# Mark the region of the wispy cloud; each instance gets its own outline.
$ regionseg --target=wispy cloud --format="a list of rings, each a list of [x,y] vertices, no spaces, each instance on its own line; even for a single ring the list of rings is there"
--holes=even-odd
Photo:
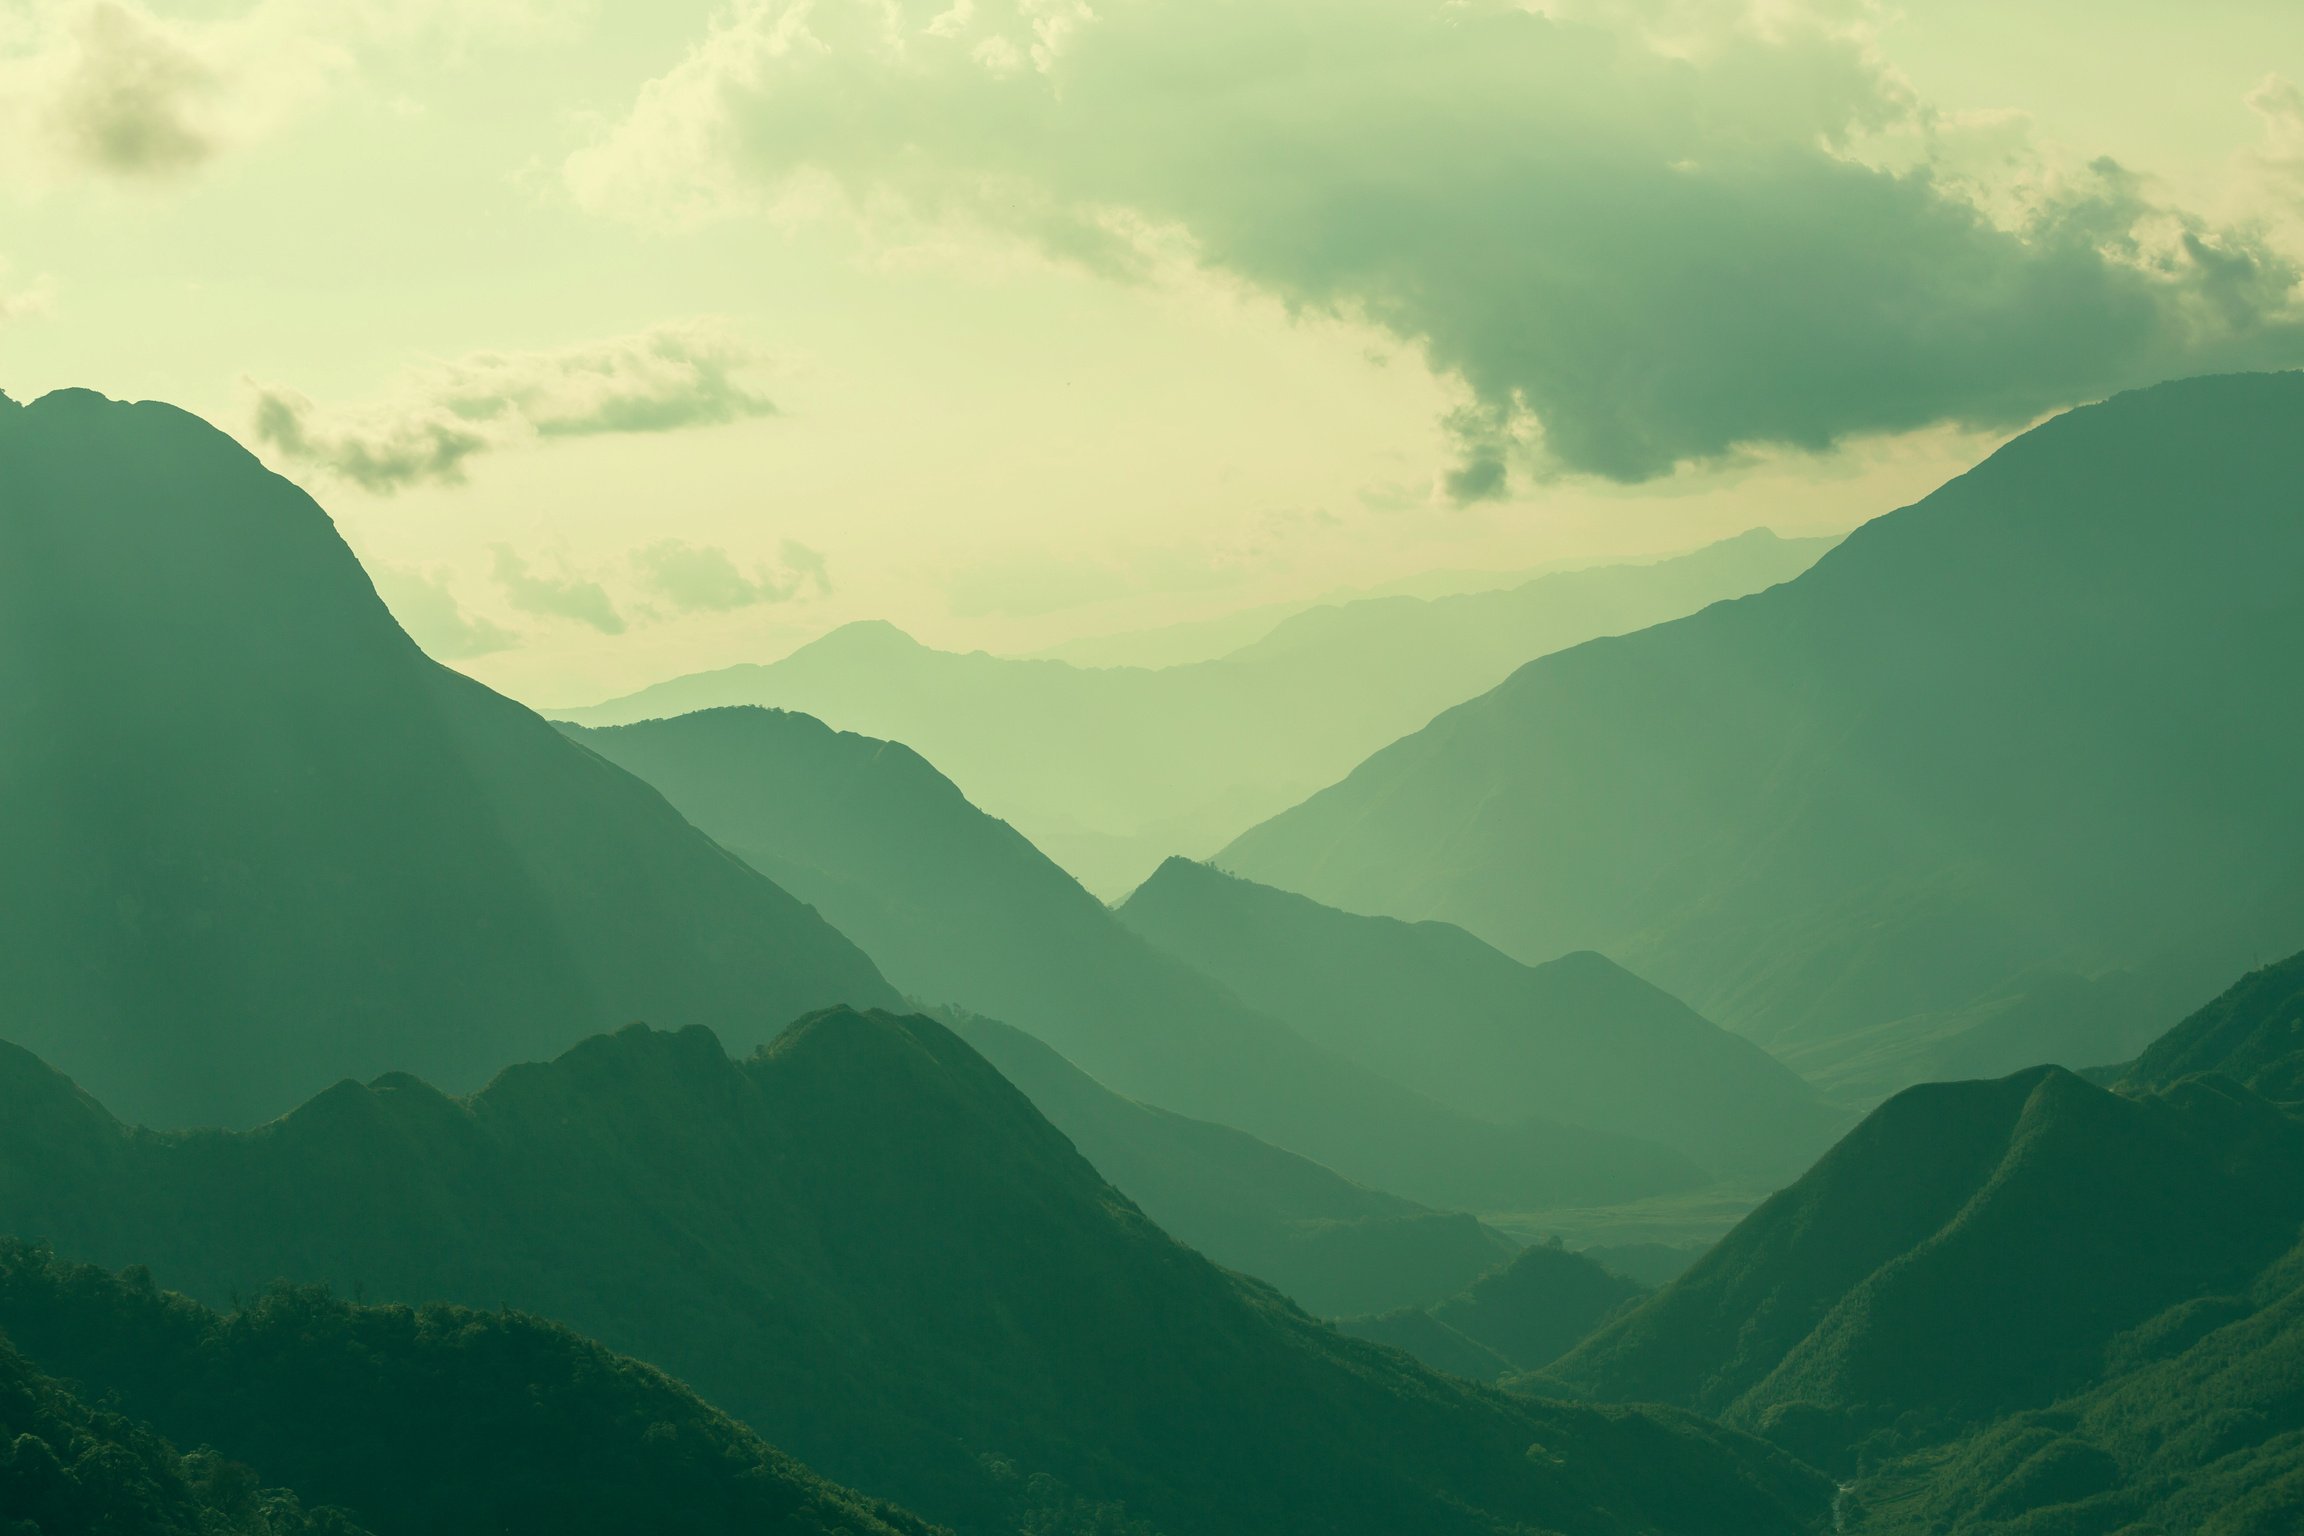
[[[320,98],[352,61],[343,40],[319,24],[321,9],[272,1],[194,17],[167,17],[131,0],[18,0],[0,20],[0,129],[10,144],[0,174],[39,185],[86,177],[165,182],[192,173],[222,152],[270,134]]]
[[[561,37],[592,8],[581,0],[210,0],[197,6],[130,0],[0,0],[0,180],[48,187],[90,179],[155,183],[180,181],[224,155],[278,134],[336,96],[369,57],[394,50],[431,59],[467,56],[475,47]]]
[[[493,578],[513,607],[536,616],[569,620],[610,635],[622,634],[628,626],[625,619],[600,583],[574,573],[544,574],[533,570],[526,558],[504,544],[494,546]]]
[[[373,582],[398,621],[427,652],[440,660],[457,661],[496,653],[515,647],[520,637],[484,617],[469,612],[455,595],[451,577],[445,567],[422,569],[382,566],[370,568]]]
[[[634,551],[631,560],[647,586],[679,612],[725,612],[758,605],[788,602],[805,594],[828,595],[831,589],[824,555],[796,541],[782,541],[779,570],[760,567],[747,574],[724,549],[667,538]]]
[[[1131,283],[1157,277],[1174,250],[1305,311],[1363,319],[1413,343],[1469,397],[1449,422],[1463,455],[1448,487],[1463,500],[1497,495],[1529,467],[1639,480],[1762,445],[1824,450],[1852,436],[1951,423],[1991,428],[2168,374],[2304,361],[2297,263],[2250,229],[2211,227],[2108,161],[1973,173],[1938,115],[1878,60],[1862,5],[1816,0],[1695,6],[1597,1],[1550,17],[1514,0],[1100,0],[1093,8],[1045,0],[741,0],[686,61],[645,88],[623,121],[567,164],[568,185],[590,207],[636,218],[692,218],[738,208],[831,209],[980,230]],[[2284,124],[2286,96],[2259,105]]]
[[[54,306],[55,291],[53,282],[45,275],[21,285],[14,281],[8,264],[0,260],[0,325],[30,316],[48,314]]]
[[[482,352],[416,369],[389,401],[362,407],[324,408],[291,389],[254,382],[253,435],[289,463],[321,469],[373,491],[386,494],[422,482],[458,483],[469,460],[480,454],[537,441],[618,433],[668,432],[773,415],[776,407],[746,381],[763,357],[715,321],[690,321],[562,349],[519,352]]]

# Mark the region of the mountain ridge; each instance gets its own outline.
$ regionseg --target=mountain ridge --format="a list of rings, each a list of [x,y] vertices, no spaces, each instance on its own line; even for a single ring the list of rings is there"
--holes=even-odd
[[[401,1068],[470,1088],[499,1066],[635,1017],[703,1021],[760,1040],[796,1012],[838,1001],[892,1005],[898,998],[867,957],[810,910],[685,823],[656,792],[563,737],[524,708],[428,660],[398,627],[322,509],[221,432],[176,408],[65,390],[0,417],[0,459],[11,493],[0,507],[0,860],[17,876],[0,888],[0,975],[11,991],[10,1032],[142,1120],[249,1124],[279,1113],[337,1078]]]
[[[1045,1493],[1060,1529],[1108,1505],[1171,1532],[1488,1532],[1499,1522],[1616,1532],[1820,1529],[1822,1486],[1790,1460],[1687,1417],[1548,1406],[1476,1392],[1328,1332],[1263,1286],[1227,1275],[1170,1240],[1109,1185],[994,1067],[933,1021],[835,1008],[812,1015],[739,1062],[703,1030],[629,1029],[588,1039],[553,1062],[506,1068],[482,1093],[457,1101],[398,1077],[334,1091],[253,1132],[147,1132],[114,1125],[110,1156],[93,1167],[64,1163],[24,1117],[0,1115],[0,1229],[44,1235],[75,1260],[147,1263],[158,1282],[215,1300],[289,1276],[389,1300],[449,1300],[547,1315],[677,1374],[820,1473],[971,1532],[1011,1529]],[[50,1076],[40,1091],[60,1103],[70,1090]]]
[[[1221,867],[1346,908],[1456,922],[1525,960],[1596,947],[1830,1087],[1872,1098],[1941,1070],[1993,1076],[2044,1057],[2083,1067],[2125,1058],[2259,952],[2288,952],[2304,934],[2297,842],[2276,767],[2304,747],[2294,721],[2263,707],[2304,638],[2290,573],[2304,562],[2304,531],[2287,512],[2304,477],[2304,374],[2187,379],[2069,412],[2025,434],[1919,502],[1867,523],[1791,582],[1657,626],[1542,657],[1219,853]]]

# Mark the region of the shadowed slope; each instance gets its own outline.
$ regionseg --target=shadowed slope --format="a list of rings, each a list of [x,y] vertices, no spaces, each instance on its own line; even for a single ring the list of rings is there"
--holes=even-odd
[[[1327,1316],[1377,1312],[1438,1300],[1454,1293],[1515,1251],[1510,1240],[1465,1214],[1443,1213],[1352,1183],[1322,1166],[1223,1125],[1194,1120],[1115,1095],[1032,1036],[996,1021],[962,1014],[950,1026],[1024,1092],[1100,1172],[1169,1233],[1223,1265],[1269,1282],[1310,1312]]]
[[[2280,707],[2303,651],[2304,374],[2202,378],[2131,393],[2047,422],[1917,504],[1866,524],[1795,581],[1679,621],[1549,656],[1368,760],[1341,783],[1240,838],[1217,858],[1225,868],[1353,910],[1453,921],[1525,959],[1590,948],[1612,955],[1817,1079],[1876,1093],[1948,1069],[1993,1075],[2044,1058],[2085,1066],[2132,1056],[2167,1013],[2203,997],[2254,954],[2304,941],[2304,819],[2294,815],[2293,765],[2304,752],[2304,716]]]
[[[1645,1288],[1554,1242],[1534,1244],[1473,1282],[1460,1293],[1425,1307],[1347,1320],[1338,1325],[1355,1336],[1394,1345],[1440,1369],[1485,1380],[1544,1367],[1593,1332],[1607,1317],[1645,1293]]]
[[[2293,1243],[2304,1214],[2304,1124],[2220,1074],[2112,1093],[2050,1066],[1995,1081],[1922,1085],[1890,1099],[1797,1183],[1766,1203],[1677,1281],[1551,1366],[1547,1377],[1598,1397],[1680,1402],[1758,1429],[1828,1464],[1891,1427],[1907,1445],[2087,1388],[2103,1371],[2112,1340],[2198,1298],[2239,1292]],[[2260,972],[2207,1012],[2230,1020],[2269,995]]]
[[[140,1269],[118,1276],[0,1241],[0,1325],[37,1359],[186,1443],[215,1447],[350,1515],[379,1536],[495,1536],[512,1531],[608,1536],[644,1531],[695,1536],[931,1536],[931,1528],[901,1512],[827,1484],[661,1374],[535,1318],[446,1307],[360,1307],[314,1289],[278,1289],[227,1317],[158,1290]],[[158,1535],[161,1525],[119,1527]]]
[[[1577,953],[1540,966],[1525,966],[1452,925],[1355,916],[1182,859],[1171,859],[1117,911],[1126,927],[1237,991],[1244,999],[1361,1064],[1465,1111],[1500,1120],[1536,1115],[1662,1141],[1731,1171],[1786,1176],[1806,1166],[1843,1121],[1812,1088],[1757,1047],[1710,1024],[1680,1002],[1595,953]]]
[[[47,1377],[0,1336],[0,1514],[12,1536],[95,1532],[107,1536],[367,1536],[334,1511],[305,1511],[293,1493],[262,1486],[253,1471],[205,1453],[184,1457],[148,1427],[112,1409],[90,1409],[68,1386]]]
[[[920,756],[902,745],[831,730],[808,716],[730,708],[578,735],[587,745],[656,786],[696,825],[815,906],[873,953],[907,994],[991,1016],[1029,1031],[1113,1090],[1166,1109],[1241,1129],[1377,1187],[1442,1207],[1484,1209],[1631,1197],[1701,1182],[1691,1159],[1649,1140],[1556,1122],[1529,1105],[1504,1126],[1433,1101],[1310,1040],[1136,935],[1010,826],[982,813]]]
[[[560,1319],[678,1373],[815,1468],[972,1531],[1089,1526],[1109,1501],[1169,1533],[1484,1533],[1511,1525],[1596,1532],[1807,1531],[1822,1522],[1821,1485],[1746,1441],[1683,1417],[1544,1406],[1458,1387],[1330,1331],[1172,1242],[1107,1185],[990,1065],[930,1021],[841,1011],[804,1019],[751,1059],[731,1063],[708,1033],[629,1030],[585,1042],[552,1064],[513,1068],[471,1100],[450,1100],[405,1077],[336,1088],[280,1122],[246,1134],[126,1132],[17,1052],[0,1092],[38,1109],[45,1133],[14,1135],[33,1115],[0,1114],[0,1228],[52,1235],[60,1251],[109,1263],[140,1255],[161,1282],[216,1298],[286,1275],[380,1296],[505,1303]]]
[[[398,628],[320,508],[211,427],[173,408],[65,391],[0,415],[0,868],[0,980],[7,1030],[142,1120],[245,1123],[278,1113],[339,1077],[406,1067],[467,1089],[504,1064],[637,1017],[712,1023],[750,1045],[807,1007],[896,1000],[869,960],[803,905],[710,843],[645,786],[562,738],[530,712],[427,660]]]

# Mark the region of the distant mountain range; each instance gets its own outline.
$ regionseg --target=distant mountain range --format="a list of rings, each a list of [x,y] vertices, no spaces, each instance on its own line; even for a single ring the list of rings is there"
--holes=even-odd
[[[405,1067],[466,1090],[507,1064],[641,1016],[665,1024],[709,1021],[746,1049],[811,1007],[898,1001],[869,959],[810,910],[687,825],[655,792],[570,742],[525,709],[428,660],[398,628],[321,509],[222,434],[176,409],[63,390],[26,407],[0,405],[0,862],[0,1025],[142,1121],[253,1124],[341,1079]]]
[[[1543,1404],[1464,1386],[1313,1322],[1265,1287],[1231,1277],[1169,1239],[1107,1185],[1004,1077],[932,1021],[836,1010],[800,1021],[760,1054],[731,1062],[708,1032],[630,1029],[586,1041],[551,1064],[514,1067],[472,1099],[451,1099],[404,1075],[337,1087],[276,1123],[245,1133],[131,1131],[25,1052],[0,1052],[0,1229],[46,1238],[66,1258],[149,1265],[151,1280],[215,1303],[287,1276],[375,1300],[442,1300],[549,1315],[674,1372],[817,1469],[971,1533],[1090,1530],[1194,1536],[1472,1536],[1517,1529],[1679,1536],[1823,1530],[1830,1486],[1780,1453],[1684,1414]],[[112,1387],[170,1433],[244,1412],[357,1400],[359,1380],[381,1375],[405,1401],[426,1399],[436,1352],[394,1367],[390,1350],[423,1345],[428,1332],[464,1352],[459,1373],[528,1380],[518,1329],[500,1345],[429,1310],[298,1325],[288,1303],[289,1335],[380,1334],[383,1348],[312,1369],[308,1392],[281,1363],[253,1406],[192,1386],[172,1399],[142,1386],[184,1347],[103,1321],[58,1344],[1,1303],[0,1324],[38,1361]],[[341,1458],[349,1413],[326,1409],[277,1433]],[[677,1404],[662,1438],[705,1460],[720,1454],[686,1438]],[[403,1500],[426,1497],[420,1459],[401,1470]],[[298,1482],[298,1457],[280,1452],[266,1474]],[[230,1438],[252,1456],[268,1443],[253,1430]],[[457,1418],[445,1416],[436,1443],[453,1453]],[[195,1316],[170,1324],[190,1337],[212,1326]]]
[[[1679,1402],[1765,1434],[1824,1468],[1858,1476],[1842,1517],[1849,1532],[2273,1531],[2291,1529],[2304,1470],[2304,1409],[2295,1393],[2304,1361],[2304,1106],[2243,1087],[2232,1070],[2291,1087],[2304,1060],[2304,955],[2251,976],[2168,1035],[2112,1090],[2046,1066],[1997,1080],[1915,1086],[1885,1103],[1800,1181],[1770,1200],[1676,1282],[1610,1323],[1530,1383],[1606,1399]]]
[[[1477,1380],[1494,1381],[1511,1373],[1534,1371],[1552,1362],[1594,1331],[1608,1317],[1644,1295],[1647,1288],[1555,1243],[1531,1244],[1454,1295],[1427,1305],[1343,1320],[1337,1325],[1348,1334],[1402,1349],[1438,1369]]]
[[[227,1318],[159,1288],[139,1269],[116,1276],[0,1239],[0,1420],[14,1443],[0,1452],[0,1510],[11,1532],[123,1536],[503,1536],[507,1531],[606,1536],[656,1530],[727,1536],[783,1531],[820,1536],[935,1536],[933,1528],[889,1506],[829,1485],[659,1373],[532,1316],[449,1306],[355,1306],[315,1288],[274,1287]],[[106,1405],[95,1412],[75,1401],[54,1375]],[[196,1451],[179,1458],[160,1433]]]
[[[693,823],[816,908],[874,954],[907,995],[987,1015],[1035,1034],[1110,1089],[1165,1109],[1245,1130],[1378,1188],[1441,1208],[1487,1210],[1621,1199],[1697,1185],[1704,1177],[1694,1160],[1655,1141],[1545,1119],[1533,1105],[1509,1122],[1452,1108],[1365,1067],[1241,1001],[1233,992],[1138,936],[1013,828],[981,812],[920,756],[902,745],[832,730],[808,716],[735,707],[579,734],[587,746],[655,786]],[[1398,1019],[1403,1033],[1418,1029],[1413,1008]]]
[[[553,712],[577,724],[608,726],[746,703],[806,712],[841,728],[907,743],[948,772],[974,802],[1010,822],[1102,897],[1124,895],[1169,854],[1201,855],[1344,773],[1362,758],[1537,656],[1596,636],[1628,632],[1790,578],[1813,562],[1831,540],[1782,540],[1762,529],[1673,560],[1546,575],[1515,589],[1428,601],[1404,596],[1315,608],[1291,618],[1258,641],[1217,660],[1163,669],[1101,668],[930,650],[884,622],[850,624],[770,665],[742,665],[676,679],[598,706]]]
[[[1549,655],[1371,758],[1340,783],[1237,839],[1215,861],[1224,868],[1352,910],[1452,921],[1529,961],[1592,947],[1617,958],[1827,1086],[1873,1096],[1930,1076],[1994,1075],[2037,1060],[2089,1066],[2133,1055],[2161,1021],[2258,957],[2304,943],[2304,817],[2297,816],[2293,765],[2304,758],[2304,714],[2284,707],[2304,652],[2304,374],[2200,378],[2123,395],[2039,426],[1917,504],[1864,525],[1797,580],[1671,623]]]
[[[1465,1112],[1501,1121],[1532,1115],[1634,1135],[1672,1145],[1727,1173],[1786,1178],[1804,1168],[1847,1122],[1807,1084],[1756,1046],[1707,1022],[1682,1003],[1599,955],[1585,951],[1530,968],[1452,925],[1352,915],[1182,859],[1171,859],[1116,911],[1122,924],[1313,1039],[1368,1068]]]

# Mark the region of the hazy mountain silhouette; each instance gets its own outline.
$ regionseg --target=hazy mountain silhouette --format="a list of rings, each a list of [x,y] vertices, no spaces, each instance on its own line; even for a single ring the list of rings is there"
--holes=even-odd
[[[2130,1056],[2172,1010],[2191,1005],[2260,952],[2287,952],[2304,936],[2304,819],[2295,814],[2293,765],[2304,755],[2304,716],[2282,707],[2303,652],[2304,374],[2199,378],[2127,394],[2041,425],[1917,504],[1866,524],[1795,581],[1675,622],[1549,656],[1368,760],[1341,783],[1243,836],[1217,858],[1222,867],[1350,909],[1457,922],[1524,959],[1591,947],[1614,956],[1811,1075],[1879,1091],[1947,1069],[1996,1073],[2042,1058],[2087,1065]]]
[[[1466,1112],[1500,1120],[1536,1115],[1666,1142],[1719,1167],[1787,1175],[1805,1166],[1845,1123],[1808,1084],[1756,1046],[1711,1024],[1669,995],[1595,953],[1575,953],[1540,966],[1525,966],[1450,924],[1356,916],[1180,858],[1170,860],[1116,911],[1121,923],[1310,1037],[1371,1069]]]
[[[819,917],[691,828],[656,794],[513,703],[429,661],[399,629],[319,506],[211,427],[176,409],[65,390],[0,416],[0,861],[0,986],[8,1031],[145,1121],[247,1123],[280,1112],[339,1077],[407,1067],[467,1089],[501,1066],[634,1018],[711,1022],[741,1046],[759,1042],[807,1007],[897,1000],[868,959]]]
[[[1555,1242],[1532,1244],[1455,1295],[1431,1305],[1341,1321],[1338,1326],[1350,1334],[1403,1349],[1436,1368],[1477,1379],[1493,1380],[1513,1370],[1533,1370],[1547,1365],[1590,1334],[1611,1314],[1645,1294],[1646,1288]]]
[[[1267,1289],[1228,1275],[1166,1237],[1108,1185],[994,1068],[932,1021],[834,1010],[800,1021],[760,1054],[732,1063],[709,1032],[632,1029],[586,1041],[553,1063],[512,1068],[472,1099],[452,1100],[403,1075],[337,1087],[276,1123],[243,1134],[130,1132],[23,1052],[0,1055],[0,1228],[51,1237],[60,1253],[108,1264],[139,1254],[159,1283],[218,1299],[284,1275],[386,1299],[441,1298],[550,1315],[679,1374],[813,1467],[970,1531],[1152,1529],[1196,1536],[1550,1530],[1699,1533],[1821,1530],[1828,1487],[1779,1453],[1685,1415],[1542,1404],[1463,1387],[1317,1325]]]
[[[596,752],[654,784],[695,825],[811,904],[875,955],[906,994],[995,1017],[1035,1034],[1109,1088],[1165,1109],[1239,1128],[1379,1188],[1444,1208],[1480,1210],[1633,1197],[1702,1182],[1691,1159],[1653,1142],[1538,1119],[1535,1105],[1508,1127],[1449,1108],[1353,1063],[1238,999],[1232,992],[1143,940],[1013,828],[984,814],[913,750],[830,728],[807,716],[740,707],[580,734]]]
[[[1469,1215],[1436,1211],[1351,1182],[1319,1164],[1229,1127],[1189,1118],[1113,1094],[1034,1036],[991,1019],[955,1013],[949,1026],[1013,1082],[1092,1165],[1164,1230],[1222,1265],[1267,1281],[1307,1310],[1326,1317],[1383,1312],[1448,1298],[1517,1250],[1515,1244]]]
[[[291,1536],[394,1536],[496,1536],[509,1531],[615,1536],[636,1532],[931,1536],[929,1525],[826,1483],[665,1376],[535,1317],[446,1306],[351,1306],[316,1288],[277,1288],[227,1317],[157,1288],[140,1269],[117,1276],[0,1239],[0,1328],[46,1371],[67,1377],[127,1417],[85,1415],[68,1427],[128,1447],[151,1492],[136,1519],[35,1521],[39,1531]],[[63,1483],[83,1482],[92,1467],[116,1485],[124,1458],[69,1447]],[[32,1462],[19,1443],[12,1468],[0,1464],[0,1516],[20,1517],[40,1507],[8,1490]],[[27,1367],[0,1342],[0,1425],[21,1431],[11,1393]],[[229,1523],[160,1520],[180,1485]],[[212,1447],[171,1477],[164,1446],[135,1420],[157,1427],[178,1444]],[[293,1495],[264,1490],[250,1465],[287,1483]],[[296,1498],[322,1509],[303,1516]]]
[[[2100,1089],[2057,1067],[2038,1067],[2002,1080],[1921,1085],[1888,1100],[1798,1182],[1764,1204],[1682,1277],[1550,1366],[1546,1379],[1604,1399],[1679,1402],[1764,1432],[1829,1467],[1924,1442],[2095,1387],[2128,1348],[2207,1298],[2243,1295],[2295,1244],[2304,1214],[2304,1123],[2220,1073]],[[2269,994],[2257,975],[2209,1010],[2228,1019]]]
[[[976,803],[1010,822],[1102,896],[1123,895],[1172,852],[1202,854],[1338,776],[1370,752],[1486,688],[1532,657],[1595,637],[1639,628],[1787,578],[1810,565],[1829,540],[1780,541],[1763,530],[1669,561],[1548,575],[1515,590],[1427,602],[1404,596],[1309,610],[1237,654],[1189,666],[1105,669],[928,649],[885,622],[849,624],[771,665],[744,665],[678,678],[592,708],[553,712],[583,725],[613,725],[744,703],[804,711],[841,728],[909,743],[951,775]]]

